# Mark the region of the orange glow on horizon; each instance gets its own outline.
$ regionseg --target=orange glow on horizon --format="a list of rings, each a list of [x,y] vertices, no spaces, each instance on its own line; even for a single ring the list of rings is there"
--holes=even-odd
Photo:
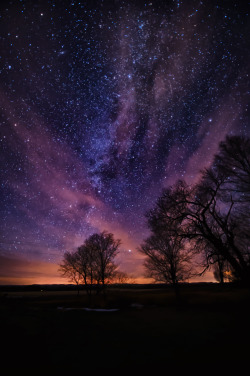
[[[21,285],[44,284],[72,284],[67,278],[60,276],[58,263],[54,263],[35,260],[29,261],[23,258],[13,258],[0,256],[0,285]],[[139,267],[140,272],[137,275],[128,273],[128,279],[127,283],[143,284],[154,283],[152,279],[143,276],[143,267]],[[187,282],[215,282],[212,271],[205,273],[204,276],[191,279]]]

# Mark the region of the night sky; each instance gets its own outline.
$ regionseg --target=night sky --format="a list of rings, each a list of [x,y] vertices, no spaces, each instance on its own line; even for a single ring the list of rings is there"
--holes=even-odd
[[[209,165],[220,141],[229,133],[250,136],[249,111],[250,87],[249,83],[250,35],[249,3],[240,1],[40,1],[1,1],[0,10],[0,92],[1,108],[0,131],[0,207],[1,211],[0,244],[1,273],[0,283],[44,283],[58,280],[57,268],[65,251],[73,251],[92,233],[107,230],[123,241],[118,261],[122,270],[128,272],[136,279],[143,276],[143,257],[135,250],[148,234],[145,212],[152,207],[163,189],[182,177],[191,184],[197,181],[200,169]]]

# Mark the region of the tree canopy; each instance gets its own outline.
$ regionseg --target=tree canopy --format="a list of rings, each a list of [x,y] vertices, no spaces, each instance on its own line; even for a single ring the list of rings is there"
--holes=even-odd
[[[122,241],[114,239],[114,235],[105,231],[101,233],[95,233],[86,239],[83,245],[79,246],[77,250],[72,253],[66,252],[59,268],[60,272],[71,281],[77,284],[84,284],[89,295],[91,295],[94,284],[98,288],[102,287],[103,288],[117,276],[117,266],[115,263],[115,258],[118,253],[118,249]]]

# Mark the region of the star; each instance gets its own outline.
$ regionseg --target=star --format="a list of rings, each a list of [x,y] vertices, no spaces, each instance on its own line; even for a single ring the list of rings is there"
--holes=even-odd
[[[196,182],[201,170],[207,166],[220,142],[228,134],[239,134],[249,136],[249,88],[247,67],[249,62],[248,29],[248,12],[243,4],[219,4],[215,1],[185,4],[180,1],[138,2],[132,1],[93,2],[64,4],[47,0],[35,4],[27,0],[8,5],[0,4],[2,42],[0,70],[1,76],[1,125],[0,129],[1,151],[0,193],[1,197],[1,252],[18,258],[22,255],[29,260],[58,263],[65,251],[72,251],[94,232],[109,231],[122,241],[123,247],[133,262],[124,264],[126,271],[136,274],[143,262],[136,250],[148,233],[145,217],[164,188],[183,178],[190,184]]]

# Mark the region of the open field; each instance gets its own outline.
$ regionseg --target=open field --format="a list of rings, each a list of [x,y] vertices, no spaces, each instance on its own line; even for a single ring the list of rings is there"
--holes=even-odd
[[[52,375],[71,374],[91,371],[97,374],[106,370],[115,373],[135,373],[140,374],[146,371],[154,371],[164,368],[166,372],[173,370],[207,371],[210,367],[213,372],[220,366],[225,370],[235,367],[239,370],[249,365],[250,351],[250,296],[249,291],[230,286],[221,287],[217,285],[200,286],[190,285],[182,287],[182,303],[177,304],[172,289],[127,289],[109,288],[105,296],[95,296],[92,301],[91,308],[120,309],[116,311],[85,311],[81,309],[89,306],[88,298],[82,290],[79,297],[75,291],[29,291],[7,292],[1,291],[1,314],[0,318],[1,332],[1,343],[5,345],[2,354],[1,369],[5,371],[2,375],[12,375],[21,373],[37,375],[44,374]]]

